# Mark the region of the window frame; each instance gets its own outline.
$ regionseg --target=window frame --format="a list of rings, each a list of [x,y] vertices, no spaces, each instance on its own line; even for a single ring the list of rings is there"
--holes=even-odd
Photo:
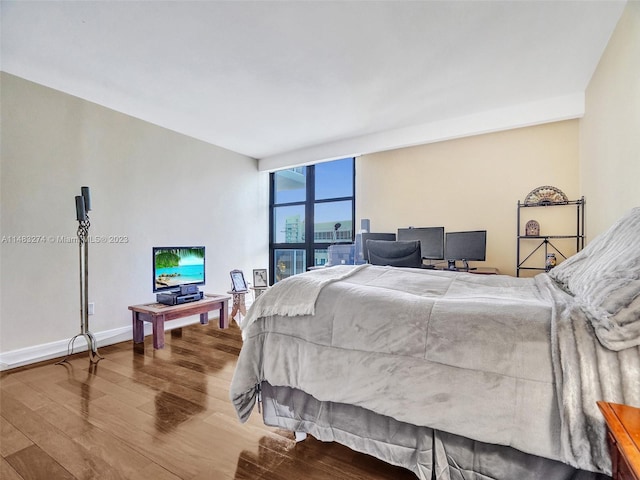
[[[275,175],[278,171],[270,172],[269,181],[269,277],[270,286],[275,283],[275,250],[305,250],[305,271],[315,265],[315,251],[326,249],[333,244],[331,241],[321,242],[315,240],[315,205],[343,201],[351,201],[351,217],[352,225],[350,243],[354,242],[356,229],[355,222],[356,178],[355,157],[346,157],[335,161],[351,159],[352,165],[352,183],[351,187],[352,195],[348,196],[326,198],[315,200],[315,167],[319,164],[305,165],[306,169],[306,195],[303,201],[275,203]],[[305,241],[293,243],[275,243],[275,210],[280,207],[296,206],[304,204],[305,218]],[[347,242],[338,242],[344,244]]]

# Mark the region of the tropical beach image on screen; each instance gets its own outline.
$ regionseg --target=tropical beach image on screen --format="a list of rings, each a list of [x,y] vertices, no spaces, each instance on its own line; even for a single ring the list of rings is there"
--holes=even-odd
[[[204,283],[205,277],[205,262],[204,247],[196,247],[178,248],[163,247],[159,248],[154,248],[154,276],[156,289],[161,289],[175,287],[185,284],[200,284]]]

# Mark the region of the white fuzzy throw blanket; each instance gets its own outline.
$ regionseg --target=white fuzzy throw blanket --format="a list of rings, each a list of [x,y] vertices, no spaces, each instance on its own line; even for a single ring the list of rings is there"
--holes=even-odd
[[[600,343],[586,314],[574,300],[572,296],[555,287],[548,275],[539,275],[535,278],[541,290],[545,288],[554,301],[551,328],[552,354],[558,406],[561,414],[560,440],[563,454],[563,461],[574,467],[611,474],[611,462],[606,440],[606,427],[601,413],[597,407],[596,401],[603,401],[640,406],[640,348],[633,347],[618,351],[609,350]]]
[[[289,316],[314,315],[316,300],[322,288],[331,283],[347,278],[370,265],[365,264],[354,267],[354,266],[341,265],[313,270],[303,274],[281,280],[269,289],[269,295],[262,295],[258,297],[240,323],[240,327],[243,331],[243,335],[247,328],[258,318],[276,315]]]
[[[554,313],[552,321],[552,342],[557,392],[562,422],[562,443],[567,463],[610,473],[610,458],[606,446],[606,430],[602,416],[596,405],[597,400],[640,407],[640,208],[634,208],[581,251],[552,270],[549,275],[540,277],[550,283],[552,278],[565,292],[553,287],[548,289],[554,300]]]

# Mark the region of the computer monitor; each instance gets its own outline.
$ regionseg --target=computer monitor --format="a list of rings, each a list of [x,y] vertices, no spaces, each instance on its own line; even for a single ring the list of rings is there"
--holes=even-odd
[[[421,253],[422,259],[435,260],[444,260],[444,242],[445,236],[444,231],[444,227],[412,227],[408,228],[399,228],[397,232],[397,241],[419,240],[421,245]]]
[[[367,240],[379,240],[396,241],[396,233],[377,233],[363,232],[361,242],[362,240],[362,248],[363,258],[365,262],[369,262],[369,253],[367,247]]]
[[[469,269],[467,261],[484,261],[486,256],[486,230],[479,231],[447,232],[445,236],[445,257],[449,264],[449,269],[455,269],[455,261],[460,259],[463,263],[463,269]]]

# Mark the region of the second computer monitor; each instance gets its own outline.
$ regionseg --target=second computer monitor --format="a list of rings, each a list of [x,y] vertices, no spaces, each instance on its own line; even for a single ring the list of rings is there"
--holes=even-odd
[[[486,230],[481,230],[477,231],[447,232],[446,237],[446,260],[485,261],[486,257],[486,240],[487,234]]]
[[[444,260],[444,237],[445,239],[444,227],[418,227],[416,228],[402,228],[398,229],[397,236],[397,240],[419,240],[421,244],[421,255],[423,259],[436,260]]]

